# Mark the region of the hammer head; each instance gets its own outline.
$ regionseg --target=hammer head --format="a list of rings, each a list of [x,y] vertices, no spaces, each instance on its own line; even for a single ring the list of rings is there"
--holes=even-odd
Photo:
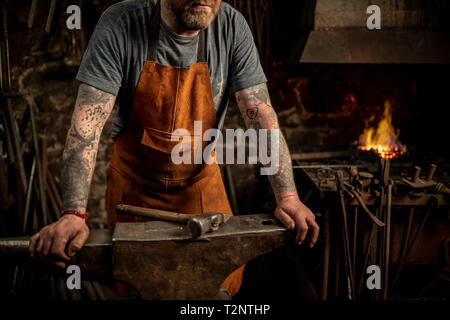
[[[228,220],[231,216],[223,213],[213,212],[208,212],[210,213],[201,214],[191,218],[189,220],[187,223],[187,226],[193,238],[196,238],[200,236],[205,233],[217,230],[220,226]]]

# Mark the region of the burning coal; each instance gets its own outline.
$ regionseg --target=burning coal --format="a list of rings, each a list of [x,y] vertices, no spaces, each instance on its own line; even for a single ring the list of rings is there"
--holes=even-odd
[[[406,152],[406,146],[402,145],[398,138],[400,131],[395,129],[392,123],[392,114],[391,116],[392,105],[389,99],[387,99],[384,104],[384,110],[383,117],[376,127],[369,127],[368,124],[359,138],[358,149],[369,151],[371,150],[377,152],[379,156],[385,159],[394,159]]]

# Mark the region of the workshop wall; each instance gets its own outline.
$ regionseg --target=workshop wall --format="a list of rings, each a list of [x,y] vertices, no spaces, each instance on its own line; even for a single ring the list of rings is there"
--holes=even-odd
[[[49,4],[40,2],[37,8],[33,27],[29,29],[27,25],[29,9],[29,1],[19,1],[9,2],[8,9],[10,53],[11,57],[13,91],[16,96],[13,100],[13,107],[16,119],[20,122],[29,103],[34,106],[38,134],[40,139],[45,139],[47,144],[48,164],[48,170],[54,175],[56,182],[60,184],[60,166],[67,133],[70,123],[79,83],[75,78],[77,67],[82,56],[81,48],[83,44],[83,33],[77,30],[69,31],[65,28],[60,27],[67,17],[61,10],[69,5],[67,1],[60,2],[60,6],[56,10],[55,16],[61,18],[55,19],[50,34],[45,32],[45,25],[49,9]],[[91,225],[102,226],[106,223],[106,216],[104,196],[106,189],[106,171],[112,150],[111,130],[113,115],[106,124],[101,137],[95,171],[89,196],[88,211],[92,213]],[[25,142],[24,158],[26,163],[31,163],[31,158],[26,156],[31,154],[32,142],[31,126],[27,125],[21,132]],[[106,8],[104,2],[94,1],[89,3],[92,7],[85,9],[90,11],[90,15],[99,15]],[[6,150],[6,146],[0,146],[3,154]]]
[[[384,95],[378,93],[379,88],[398,88],[403,99],[398,99],[399,105],[396,123],[406,123],[410,118],[402,111],[411,95],[407,92],[415,87],[413,81],[405,77],[389,74],[383,75],[387,70],[379,70],[375,75],[360,67],[320,67],[308,65],[288,65],[275,61],[270,52],[259,52],[269,80],[269,86],[273,104],[278,114],[281,127],[292,153],[332,150],[346,147],[358,138],[363,129],[365,115],[361,113],[361,107],[368,107]],[[78,81],[74,80],[79,62],[89,34],[95,26],[92,22],[110,5],[118,1],[85,1],[83,21],[91,21],[84,31],[69,31],[64,27],[65,15],[63,11],[71,1],[63,1],[58,8],[59,20],[55,20],[50,33],[46,33],[44,28],[48,13],[48,4],[40,4],[37,9],[34,25],[30,30],[27,26],[29,1],[20,0],[9,3],[9,19],[13,85],[20,97],[14,98],[14,111],[20,120],[29,102],[35,107],[39,136],[47,141],[49,168],[59,183],[60,163],[78,87]],[[274,203],[273,196],[266,178],[259,175],[259,168],[255,165],[230,165],[230,170],[236,189],[239,213],[268,212],[273,211]],[[106,219],[104,196],[106,188],[106,172],[112,148],[111,131],[111,116],[102,134],[95,171],[91,187],[88,208],[92,216],[90,223],[104,223]],[[244,124],[231,94],[230,105],[224,128],[244,128]],[[267,27],[258,29],[257,43],[263,39],[270,45],[270,38],[263,35],[277,24],[265,6],[265,14],[263,23],[268,23]],[[27,149],[31,148],[31,133],[29,126],[23,131]],[[372,78],[381,78],[385,81],[374,84]],[[257,15],[253,15],[251,21],[256,24]],[[404,69],[396,72],[401,75]],[[397,91],[385,94],[398,94]],[[287,27],[279,22],[278,26]],[[266,5],[258,2],[261,7]],[[248,16],[243,7],[244,15]]]

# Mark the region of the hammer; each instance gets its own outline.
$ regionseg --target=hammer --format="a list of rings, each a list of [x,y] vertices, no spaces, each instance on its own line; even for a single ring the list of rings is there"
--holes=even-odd
[[[191,214],[182,214],[175,212],[162,210],[158,209],[133,206],[131,205],[120,204],[115,207],[118,214],[129,214],[137,216],[151,218],[159,220],[175,222],[186,224],[193,238],[197,238],[206,233],[218,230],[221,225],[229,220],[231,216],[225,213],[211,212],[197,215]]]

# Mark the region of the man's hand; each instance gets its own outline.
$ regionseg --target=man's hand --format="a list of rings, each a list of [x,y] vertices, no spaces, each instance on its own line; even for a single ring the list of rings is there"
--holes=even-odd
[[[89,233],[89,229],[86,224],[85,220],[74,215],[66,215],[61,217],[58,221],[46,226],[30,238],[29,250],[31,257],[38,255],[43,261],[48,262],[50,261],[59,267],[65,268],[66,264],[75,253],[82,248],[88,237]]]
[[[315,220],[315,216],[308,207],[305,206],[300,200],[297,195],[284,198],[278,201],[277,207],[275,211],[275,217],[283,223],[287,228],[292,229],[297,228],[296,242],[299,246],[305,239],[309,231],[309,247],[312,248],[318,239],[320,229]]]
[[[277,207],[275,211],[275,216],[287,227],[291,229],[297,228],[297,234],[296,241],[299,245],[304,241],[309,231],[309,246],[313,247],[319,235],[319,227],[315,220],[315,216],[299,199],[295,184],[292,167],[289,149],[282,132],[280,130],[279,141],[279,167],[276,173],[268,176],[270,182],[277,202]],[[247,128],[260,129],[279,129],[278,118],[271,104],[268,90],[265,83],[235,92],[235,94],[239,109],[245,121]],[[269,150],[272,150],[269,142]]]

